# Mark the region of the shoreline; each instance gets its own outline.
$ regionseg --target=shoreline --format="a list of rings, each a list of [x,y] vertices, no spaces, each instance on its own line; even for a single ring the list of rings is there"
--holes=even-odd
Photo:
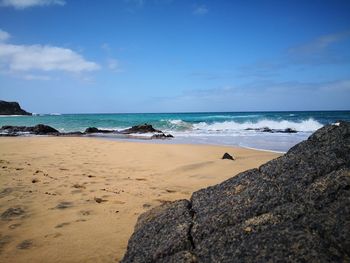
[[[24,212],[21,216],[0,220],[1,240],[3,244],[0,250],[1,257],[7,262],[109,262],[121,259],[126,249],[127,241],[133,231],[138,215],[162,203],[179,199],[189,198],[193,192],[205,187],[219,183],[245,170],[257,167],[281,154],[245,149],[246,148],[203,145],[154,144],[123,141],[102,140],[94,138],[58,137],[39,136],[41,137],[0,137],[0,172],[1,176],[0,203],[0,216],[10,208],[21,208]],[[220,159],[226,151],[236,157],[235,161]],[[29,248],[20,249],[20,244],[25,241]]]

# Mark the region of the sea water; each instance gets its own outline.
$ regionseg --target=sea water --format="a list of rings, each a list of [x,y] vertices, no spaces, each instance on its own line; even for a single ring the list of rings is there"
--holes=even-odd
[[[94,127],[106,129],[124,129],[136,125],[145,123],[152,124],[155,128],[171,134],[176,137],[171,140],[152,140],[151,143],[175,143],[208,144],[232,146],[237,146],[283,152],[286,151],[299,142],[306,139],[315,131],[325,125],[333,123],[339,120],[350,121],[350,111],[300,111],[296,112],[218,112],[196,113],[146,113],[124,114],[41,114],[30,116],[1,116],[0,121],[0,126],[7,125],[30,126],[38,124],[44,124],[49,125],[62,132],[83,131],[88,127]],[[269,133],[256,130],[256,129],[265,128],[280,130],[290,128],[297,131],[296,133]],[[113,139],[121,139],[117,137],[109,134],[106,138]]]

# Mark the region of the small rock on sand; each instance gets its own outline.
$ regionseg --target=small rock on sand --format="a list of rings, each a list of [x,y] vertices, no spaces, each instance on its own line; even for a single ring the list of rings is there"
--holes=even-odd
[[[227,153],[225,153],[222,158],[223,159],[235,160],[234,159],[234,157]]]

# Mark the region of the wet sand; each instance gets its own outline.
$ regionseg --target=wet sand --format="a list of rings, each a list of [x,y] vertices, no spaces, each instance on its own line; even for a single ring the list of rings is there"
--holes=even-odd
[[[128,239],[132,233],[138,216],[143,212],[164,202],[190,197],[191,193],[201,188],[216,184],[241,172],[260,165],[280,154],[247,149],[216,146],[190,145],[154,144],[110,141],[92,138],[17,137],[19,138],[0,138],[0,262],[108,262],[119,261],[125,252]],[[236,157],[235,161],[220,159],[226,151]]]

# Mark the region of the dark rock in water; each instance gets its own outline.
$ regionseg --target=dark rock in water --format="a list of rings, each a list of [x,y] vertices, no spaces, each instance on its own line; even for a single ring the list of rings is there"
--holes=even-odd
[[[286,128],[286,129],[282,131],[285,133],[297,133],[297,131],[291,128]]]
[[[94,127],[90,127],[86,129],[85,132],[86,133],[96,133],[100,130],[98,128]]]
[[[297,133],[298,131],[291,128],[281,129],[272,129],[268,127],[264,127],[262,128],[247,128],[244,130],[249,131],[256,131],[260,132],[277,133]]]
[[[41,124],[39,124],[37,125],[32,127],[22,126],[2,126],[2,128],[0,130],[2,132],[6,132],[11,135],[25,132],[30,134],[41,135],[55,134],[59,134],[59,131],[55,129],[50,126]]]
[[[10,220],[14,218],[16,218],[20,216],[24,215],[25,211],[23,209],[19,207],[14,208],[10,207],[12,208],[9,208],[4,212],[1,214],[1,218],[4,220]]]
[[[75,131],[77,132],[73,132],[61,133],[55,134],[58,136],[65,136],[69,137],[70,136],[81,136],[85,134],[79,131]]]
[[[234,157],[227,153],[225,153],[222,158],[223,159],[235,160],[234,159]]]
[[[39,124],[33,127],[27,127],[29,128],[28,130],[33,133],[39,135],[43,135],[50,134],[59,133],[59,131],[55,129],[50,126],[41,124]]]
[[[8,102],[0,100],[0,115],[32,115],[32,114],[23,110],[17,102]]]
[[[116,131],[111,130],[105,130],[99,129],[95,127],[90,127],[86,129],[85,132],[86,134],[97,133],[112,133]]]
[[[327,125],[316,132],[305,141],[293,147],[283,156],[269,162],[256,169],[246,171],[220,184],[197,191],[192,196],[190,201],[185,200],[173,202],[164,207],[155,208],[140,216],[134,232],[129,241],[127,251],[122,262],[250,262],[349,262],[350,255],[350,123],[340,121],[339,125]]]
[[[162,131],[154,129],[152,125],[147,124],[143,124],[143,125],[132,126],[131,128],[120,131],[120,133],[124,134],[141,133],[162,133]]]
[[[173,138],[174,136],[170,134],[167,134],[167,135],[163,133],[158,133],[153,135],[152,134],[151,139],[164,139]]]
[[[262,132],[268,132],[273,133],[274,131],[268,127],[264,127],[260,129],[257,129]]]

